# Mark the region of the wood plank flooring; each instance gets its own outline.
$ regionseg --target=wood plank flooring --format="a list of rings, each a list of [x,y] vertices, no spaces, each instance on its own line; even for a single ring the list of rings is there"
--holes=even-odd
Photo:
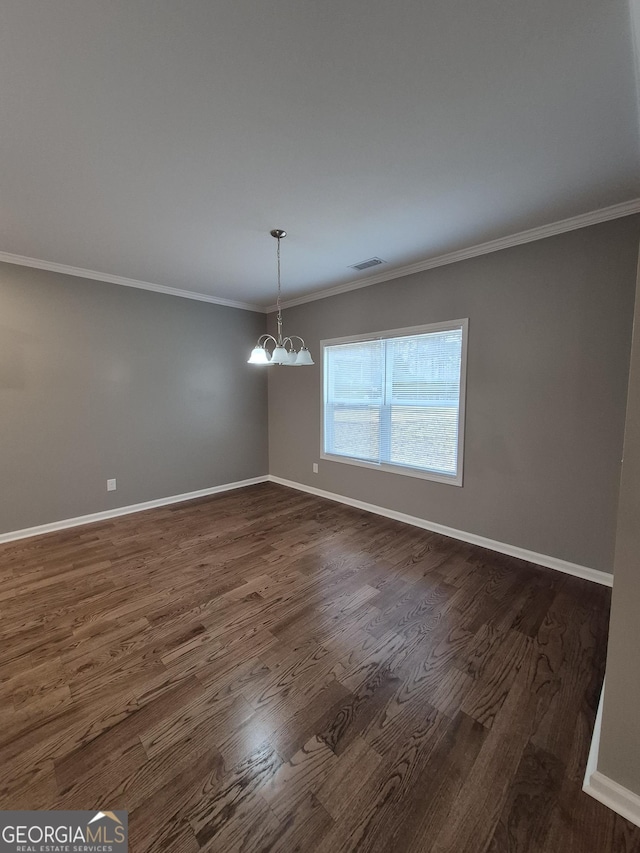
[[[0,546],[0,808],[128,809],[131,853],[270,851],[441,853],[596,853],[640,851],[640,831],[580,791],[605,664],[609,589],[268,483],[214,497]]]

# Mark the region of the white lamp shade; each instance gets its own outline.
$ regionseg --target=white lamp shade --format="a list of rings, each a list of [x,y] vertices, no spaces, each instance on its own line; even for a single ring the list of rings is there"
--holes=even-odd
[[[288,353],[287,362],[286,360],[285,364],[290,365],[296,365],[297,361],[297,353],[292,348]]]
[[[289,361],[289,356],[287,351],[285,347],[281,346],[276,346],[272,354],[271,363],[276,364],[287,364]]]
[[[248,361],[249,364],[270,364],[269,354],[263,346],[256,346],[252,351],[250,357]]]
[[[309,350],[304,346],[297,354],[296,362],[296,366],[313,365],[314,363]]]

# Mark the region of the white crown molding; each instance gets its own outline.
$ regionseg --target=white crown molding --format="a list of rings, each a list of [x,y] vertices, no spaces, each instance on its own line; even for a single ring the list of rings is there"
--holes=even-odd
[[[284,479],[271,474],[268,481],[363,510],[378,515],[485,548],[535,564],[546,567],[609,587],[613,586],[613,574],[569,562],[555,557],[541,554],[516,546],[504,543],[475,534],[463,531],[434,522],[323,490],[301,483]]]
[[[68,275],[120,285],[208,303],[262,313],[267,313],[267,309],[260,305],[225,299],[197,292],[180,289],[110,274],[9,253],[0,251],[0,262],[40,269]]]
[[[637,826],[640,826],[640,796],[616,782],[601,772],[597,768],[601,729],[605,681],[602,688],[583,785],[583,791]]]
[[[268,475],[258,477],[212,487],[204,489],[108,510],[10,532],[0,534],[0,544],[71,528],[83,525],[102,521],[126,515],[208,496],[249,486],[268,481]]]
[[[559,221],[430,258],[408,265],[380,272],[325,289],[282,302],[282,308],[292,307],[398,278],[531,242],[597,224],[635,214],[640,212],[640,197],[629,201],[596,210]],[[266,311],[270,313],[276,311],[276,305],[271,305]]]
[[[634,214],[640,212],[640,198],[638,198],[566,219],[430,258],[408,265],[366,276],[282,302],[282,308],[292,307],[435,268],[570,231]],[[202,293],[180,289],[105,273],[0,251],[0,262],[46,270],[63,274],[161,293],[168,295],[266,314],[276,311],[276,305],[267,306],[225,299]]]

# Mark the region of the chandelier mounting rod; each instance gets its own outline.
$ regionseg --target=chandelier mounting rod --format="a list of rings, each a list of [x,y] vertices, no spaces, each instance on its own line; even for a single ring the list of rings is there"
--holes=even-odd
[[[274,229],[270,231],[271,236],[277,239],[277,315],[278,337],[278,345],[283,346],[282,331],[281,291],[281,268],[280,241],[286,236],[287,232],[281,229]]]

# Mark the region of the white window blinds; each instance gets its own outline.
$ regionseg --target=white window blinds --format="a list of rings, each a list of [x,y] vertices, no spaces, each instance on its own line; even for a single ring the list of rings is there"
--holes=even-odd
[[[324,454],[400,470],[404,473],[427,472],[443,479],[458,479],[461,467],[461,390],[463,383],[463,354],[466,323],[461,321],[450,327],[427,327],[416,334],[394,333],[391,337],[343,342],[325,342],[324,350]]]

